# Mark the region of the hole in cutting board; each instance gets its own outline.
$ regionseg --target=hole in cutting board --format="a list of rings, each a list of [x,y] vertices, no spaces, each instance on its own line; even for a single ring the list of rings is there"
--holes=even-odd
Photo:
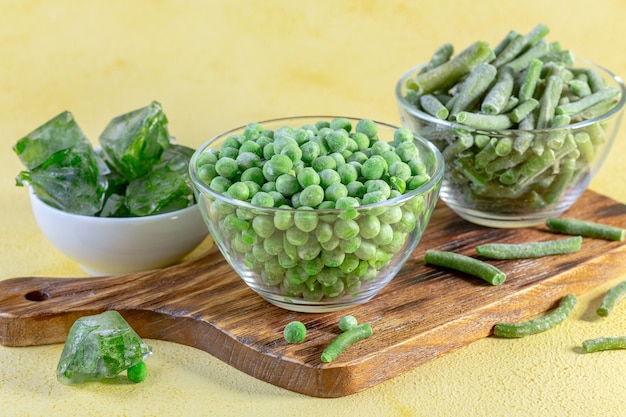
[[[47,300],[50,298],[50,294],[44,291],[40,290],[35,290],[25,294],[25,298],[30,301],[40,302],[43,301]]]

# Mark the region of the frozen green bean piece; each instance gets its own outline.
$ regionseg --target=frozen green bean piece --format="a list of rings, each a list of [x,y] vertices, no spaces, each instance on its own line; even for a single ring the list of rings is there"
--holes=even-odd
[[[559,149],[562,147],[568,133],[568,130],[564,129],[557,129],[549,132],[546,142],[547,146],[553,149]],[[564,127],[568,126],[571,120],[569,116],[562,114],[557,114],[552,120],[550,124],[551,129]]]
[[[595,149],[592,143],[591,144],[591,139],[588,133],[584,132],[579,132],[574,135],[574,139],[582,157],[588,162],[592,162],[595,157]]]
[[[589,353],[601,351],[621,349],[626,349],[626,336],[618,336],[616,337],[604,337],[586,340],[582,344],[583,348],[587,354]]]
[[[569,238],[537,242],[533,242],[517,244],[499,244],[497,243],[480,245],[475,248],[478,255],[492,259],[514,259],[535,258],[554,255],[573,253],[580,250],[582,243],[582,237],[578,236]]]
[[[488,61],[494,54],[487,42],[478,41],[471,45],[454,57],[442,64],[413,78],[410,87],[415,90],[421,95],[430,93],[442,90],[455,84],[459,79],[467,74],[476,66],[482,62]]]
[[[449,112],[447,108],[432,94],[428,94],[420,97],[420,104],[424,110],[426,112],[439,119],[444,120],[448,118]]]
[[[582,112],[592,106],[605,101],[610,101],[614,99],[620,94],[619,90],[615,87],[609,87],[595,92],[576,101],[560,105],[556,109],[556,114],[563,114],[570,115]]]
[[[536,87],[539,80],[543,64],[541,60],[537,59],[532,59],[529,63],[525,71],[524,77],[519,89],[518,97],[521,103],[525,102],[529,99],[533,98]]]
[[[497,73],[497,69],[493,66],[487,63],[481,63],[474,68],[472,70],[464,81],[459,85],[455,100],[450,112],[450,116],[454,118],[460,112],[466,110],[480,97],[488,90],[492,82],[496,77]]]
[[[425,263],[452,269],[478,277],[493,285],[500,285],[506,280],[506,274],[496,267],[490,264],[468,256],[446,251],[432,250],[428,250],[425,255],[424,259]]]
[[[306,337],[307,331],[306,326],[302,322],[298,321],[292,321],[286,325],[283,332],[285,341],[290,344],[299,343],[303,341]]]
[[[516,34],[509,42],[495,58],[495,59],[490,63],[496,67],[499,67],[509,62],[515,58],[522,50],[524,46],[525,38],[522,34]]]
[[[573,79],[569,81],[568,80],[567,84],[569,88],[575,95],[579,97],[583,97],[587,96],[591,94],[591,89],[588,82],[578,79]]]
[[[493,115],[474,113],[464,111],[457,114],[456,121],[462,124],[480,129],[491,130],[504,130],[509,128],[513,125],[508,115],[503,114]]]
[[[548,127],[551,120],[555,113],[555,110],[558,104],[562,92],[563,84],[562,78],[556,75],[550,75],[547,79],[544,93],[539,101],[540,103],[536,126],[539,130]]]
[[[530,98],[522,102],[509,113],[509,116],[512,122],[518,123],[525,118],[539,105],[539,101],[533,98]]]
[[[454,47],[451,43],[447,43],[440,46],[435,52],[431,58],[427,65],[422,68],[421,73],[425,72],[439,66],[444,63],[448,61],[452,55],[454,51]]]
[[[570,183],[571,183],[575,173],[576,167],[576,158],[572,157],[564,157],[559,167],[559,172],[555,179],[553,180],[548,189],[542,196],[544,200],[547,204],[552,204],[557,202]]]
[[[483,113],[493,115],[501,113],[512,93],[514,84],[513,72],[505,68],[498,75],[496,82],[486,95],[481,105],[481,110]]]
[[[533,60],[537,60],[550,52],[550,44],[544,40],[541,40],[527,51],[517,57],[513,60],[506,64],[505,68],[508,68],[515,72],[519,72],[528,67]]]
[[[494,53],[496,56],[501,53],[504,49],[511,41],[514,38],[520,33],[516,32],[518,31],[512,30],[507,33],[507,34],[493,49]]]
[[[585,237],[597,238],[601,239],[617,241],[623,241],[626,236],[626,230],[621,228],[598,223],[571,218],[547,218],[546,223],[547,227],[553,231],[565,234],[578,235]]]
[[[572,294],[568,294],[561,299],[559,306],[549,313],[541,317],[524,322],[518,323],[499,323],[494,326],[494,335],[499,337],[508,338],[519,338],[543,332],[555,327],[569,317],[577,301],[577,297]]]
[[[321,361],[325,363],[331,362],[337,358],[343,351],[353,344],[369,337],[373,334],[370,323],[366,323],[352,328],[342,333],[336,338],[326,347],[321,356]]]
[[[442,152],[445,160],[449,161],[453,159],[460,153],[469,148],[473,145],[474,140],[472,135],[468,134],[459,137],[452,143],[445,148]]]
[[[536,44],[540,42],[549,32],[549,27],[541,22],[533,28],[524,38],[524,43],[525,47],[531,47]]]
[[[598,316],[603,317],[608,316],[618,302],[619,303],[626,295],[626,281],[624,281],[611,288],[605,295],[599,306],[597,307],[596,312]]]

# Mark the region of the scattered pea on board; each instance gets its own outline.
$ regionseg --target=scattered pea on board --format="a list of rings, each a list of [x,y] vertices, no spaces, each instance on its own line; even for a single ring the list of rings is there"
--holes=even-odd
[[[292,321],[286,325],[283,332],[284,338],[287,343],[293,344],[302,342],[306,338],[307,332],[306,326],[302,322],[298,321]]]

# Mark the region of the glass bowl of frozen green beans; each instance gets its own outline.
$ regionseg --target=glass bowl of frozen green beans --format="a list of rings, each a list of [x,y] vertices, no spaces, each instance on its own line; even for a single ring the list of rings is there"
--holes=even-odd
[[[454,56],[451,45],[447,44],[438,49],[431,61],[417,66],[405,73],[397,83],[395,93],[402,125],[434,143],[444,156],[446,168],[440,197],[453,211],[466,220],[483,226],[507,228],[524,227],[542,223],[549,217],[557,217],[569,208],[585,190],[605,159],[617,134],[624,107],[625,89],[621,79],[603,67],[587,61],[576,59],[570,50],[564,50],[557,44],[535,39],[536,43],[528,45],[514,56],[505,57],[504,41],[493,50],[484,42],[476,42]],[[528,40],[530,34],[516,38]]]
[[[233,268],[251,289],[270,303],[289,310],[305,312],[326,312],[342,310],[369,301],[397,274],[418,243],[428,223],[437,201],[444,170],[443,157],[432,143],[416,136],[410,130],[366,119],[323,116],[309,116],[278,119],[252,123],[218,135],[199,147],[190,162],[190,175],[201,212],[216,245]]]

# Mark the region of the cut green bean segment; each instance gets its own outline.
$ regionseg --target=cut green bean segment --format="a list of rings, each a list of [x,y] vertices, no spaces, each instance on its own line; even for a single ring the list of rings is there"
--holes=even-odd
[[[453,122],[453,126],[422,121],[407,115],[417,133],[435,143],[446,156],[447,172],[445,187],[460,189],[464,193],[455,193],[456,204],[479,211],[506,213],[512,216],[554,208],[580,184],[588,180],[614,128],[610,124],[595,119],[611,112],[622,100],[620,87],[609,83],[594,69],[576,66],[572,52],[545,38],[550,31],[545,24],[540,24],[525,34],[511,30],[493,50],[493,55],[478,52],[479,46],[476,42],[456,56],[449,56],[444,66],[450,66],[447,71],[426,70],[406,81],[407,97],[417,108],[442,120]],[[473,144],[465,149],[461,144],[470,142],[455,140],[462,135],[474,136]],[[426,105],[431,97],[442,98],[436,106]],[[531,173],[522,173],[520,166],[539,168]],[[511,151],[506,141],[499,141],[506,135],[512,143]],[[468,66],[468,55],[474,58]],[[497,158],[512,158],[503,162]],[[446,119],[445,112],[441,106],[449,111]],[[587,125],[578,122],[591,121]]]
[[[626,336],[617,336],[615,337],[604,337],[586,340],[582,344],[583,348],[586,353],[591,353],[601,351],[622,349],[626,349]]]
[[[502,284],[506,278],[506,274],[496,267],[490,264],[474,258],[448,251],[428,250],[425,255],[424,259],[425,263],[455,270],[469,274],[478,277],[491,284],[496,286]]]
[[[581,220],[573,218],[549,218],[545,221],[548,228],[556,232],[566,234],[616,241],[623,241],[626,236],[626,229],[594,222]]]
[[[577,301],[577,297],[572,294],[568,294],[561,299],[559,306],[547,314],[541,317],[520,323],[499,323],[494,326],[494,335],[498,337],[507,338],[519,338],[543,332],[553,328],[567,319],[571,313]]]
[[[321,356],[321,362],[328,363],[333,361],[350,346],[357,342],[370,337],[373,333],[371,325],[368,322],[351,328],[345,331],[335,338],[324,350]]]
[[[477,254],[484,257],[494,259],[514,259],[535,258],[547,256],[573,253],[580,250],[582,243],[582,236],[571,237],[571,238],[516,244],[502,244],[496,243],[480,245],[476,247]]]
[[[596,312],[598,316],[603,317],[607,317],[618,303],[626,297],[626,281],[624,281],[611,288],[605,295],[599,306],[597,307]]]

